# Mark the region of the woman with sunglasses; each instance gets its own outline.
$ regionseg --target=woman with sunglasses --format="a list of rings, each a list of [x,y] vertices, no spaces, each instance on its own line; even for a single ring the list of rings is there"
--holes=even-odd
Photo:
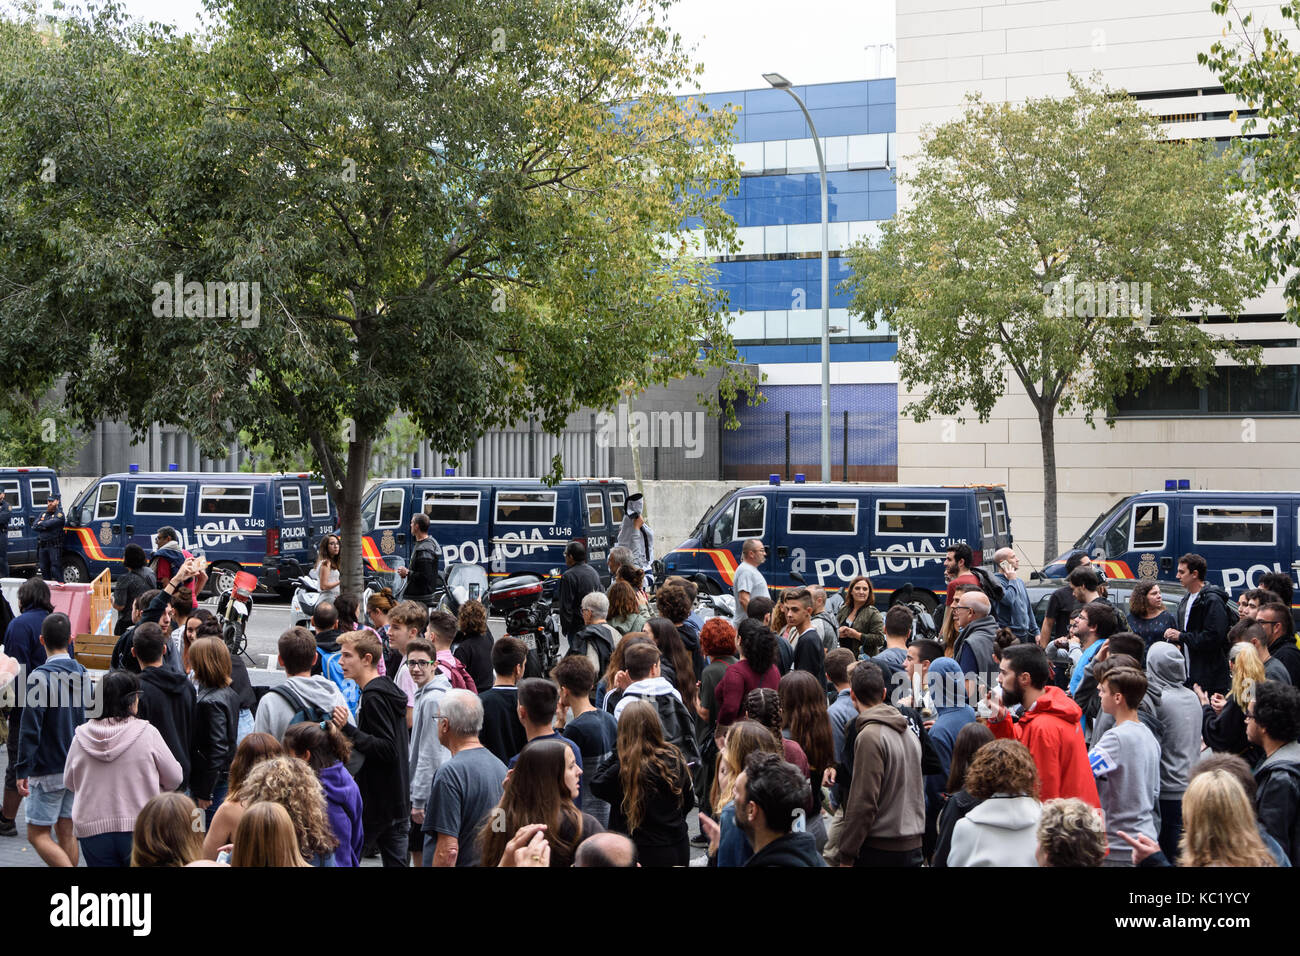
[[[101,716],[77,727],[64,768],[65,787],[75,794],[72,825],[88,867],[130,867],[135,819],[151,799],[180,785],[183,772],[158,730],[149,722],[137,717],[140,689],[139,679],[128,671],[112,671],[100,679],[97,694]]]

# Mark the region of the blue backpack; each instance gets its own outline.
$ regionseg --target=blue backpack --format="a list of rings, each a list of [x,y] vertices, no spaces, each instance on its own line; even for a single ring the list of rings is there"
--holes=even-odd
[[[358,713],[361,691],[358,685],[352,680],[344,677],[340,663],[341,651],[327,652],[318,647],[322,674],[338,686],[354,719]]]

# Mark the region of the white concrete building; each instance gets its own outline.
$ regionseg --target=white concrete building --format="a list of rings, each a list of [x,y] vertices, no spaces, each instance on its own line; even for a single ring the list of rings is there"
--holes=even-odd
[[[1017,102],[1036,96],[1069,94],[1067,73],[1086,77],[1097,71],[1108,86],[1124,88],[1165,121],[1173,137],[1224,139],[1237,135],[1240,123],[1227,117],[1240,105],[1195,58],[1222,37],[1224,20],[1211,12],[1207,0],[1052,0],[897,0],[897,135],[900,175],[911,173],[924,126],[960,117],[967,92],[980,92],[987,100]],[[1193,488],[1290,490],[1300,486],[1300,408],[1295,405],[1300,359],[1300,327],[1280,321],[1285,308],[1279,286],[1250,303],[1240,323],[1226,327],[1228,334],[1264,343],[1267,382],[1277,384],[1265,405],[1274,411],[1242,414],[1225,395],[1154,397],[1147,407],[1179,410],[1129,412],[1111,429],[1100,423],[1094,431],[1079,417],[1058,419],[1059,547],[1064,551],[1108,505],[1133,492],[1162,487],[1166,477],[1188,478]],[[1036,414],[1012,375],[1012,387],[987,424],[915,423],[903,415],[899,420],[899,482],[1005,481],[1017,544],[1028,562],[1037,567],[1043,558],[1042,459]],[[1276,28],[1284,26],[1276,1],[1236,3],[1237,8]],[[907,206],[906,187],[899,185],[898,207]],[[900,410],[909,396],[899,393]]]

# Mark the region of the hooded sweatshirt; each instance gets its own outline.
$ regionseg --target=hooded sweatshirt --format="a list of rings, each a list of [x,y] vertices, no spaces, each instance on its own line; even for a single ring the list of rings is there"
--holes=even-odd
[[[977,805],[955,824],[947,865],[951,867],[1000,866],[1036,866],[1037,830],[1041,814],[1041,804],[1031,796],[1021,795],[996,794]]]
[[[180,785],[182,770],[159,731],[147,721],[134,717],[122,719],[96,719],[78,727],[68,753],[64,774],[64,785],[76,794],[72,817],[76,837],[87,838],[106,833],[133,832],[137,816],[149,800]]]
[[[335,865],[339,867],[359,867],[363,850],[364,836],[362,821],[362,802],[359,788],[342,763],[337,762],[319,770],[317,774],[327,801],[327,812],[330,823],[339,844],[334,853]]]
[[[840,831],[841,861],[850,862],[857,858],[862,847],[888,851],[907,851],[921,848],[925,822],[925,811],[922,781],[920,740],[911,730],[907,718],[896,708],[882,702],[861,713],[857,720],[853,774]]]
[[[1005,716],[1000,722],[987,724],[996,738],[1020,740],[1030,751],[1040,775],[1040,796],[1043,801],[1064,797],[1078,797],[1094,807],[1101,807],[1097,789],[1080,723],[1081,709],[1061,688],[1048,684],[1033,705],[1023,713],[1017,723]]]
[[[177,788],[188,787],[191,769],[191,747],[196,705],[196,691],[186,676],[165,666],[143,668],[140,675],[141,695],[137,716],[153,725],[157,729],[181,768],[182,778]]]
[[[791,832],[771,842],[761,850],[753,854],[744,865],[748,867],[824,867],[828,865],[817,851],[814,836],[806,832]]]
[[[449,677],[439,670],[424,686],[416,689],[414,713],[409,745],[410,789],[411,802],[414,807],[424,807],[429,795],[434,775],[439,767],[451,757],[450,751],[439,742],[437,723],[442,698],[452,687]]]
[[[1187,677],[1185,660],[1179,649],[1169,642],[1154,642],[1148,651],[1146,668],[1149,684],[1144,700],[1149,698],[1161,723],[1160,800],[1180,799],[1187,788],[1193,766],[1200,759],[1202,712],[1196,693],[1183,685]]]
[[[373,677],[362,691],[357,726],[348,725],[342,730],[366,758],[356,778],[362,797],[366,827],[376,834],[409,814],[409,740],[406,722],[406,696],[388,677]]]
[[[328,678],[321,675],[290,676],[285,683],[304,703],[318,707],[327,715],[332,714],[335,706],[347,706],[347,702],[338,686]],[[281,740],[297,709],[279,693],[269,691],[262,698],[257,708],[253,731],[268,733]],[[347,723],[356,724],[349,710]]]
[[[931,698],[934,702],[936,715],[933,725],[929,729],[929,737],[942,768],[941,773],[927,774],[925,778],[926,795],[933,816],[943,805],[942,794],[947,782],[955,740],[962,727],[975,720],[975,712],[965,701],[964,677],[960,666],[953,658],[941,657],[932,662],[927,675]]]

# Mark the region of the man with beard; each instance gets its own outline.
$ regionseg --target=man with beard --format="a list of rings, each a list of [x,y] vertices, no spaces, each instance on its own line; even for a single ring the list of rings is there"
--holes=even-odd
[[[751,867],[823,867],[827,864],[818,853],[813,836],[806,832],[792,832],[793,820],[802,816],[809,797],[809,782],[802,772],[775,754],[757,751],[748,756],[744,770],[733,784],[737,826],[748,838],[755,852],[744,866]]]
[[[1041,801],[1075,796],[1095,807],[1101,806],[1080,722],[1082,710],[1061,688],[1048,684],[1050,670],[1044,649],[1033,645],[1013,645],[1002,651],[998,680],[1002,691],[1000,702],[991,695],[985,700],[992,712],[987,724],[995,737],[1019,740],[1029,749],[1039,772]],[[1017,723],[1009,719],[1007,708],[1023,703],[1022,715]]]

